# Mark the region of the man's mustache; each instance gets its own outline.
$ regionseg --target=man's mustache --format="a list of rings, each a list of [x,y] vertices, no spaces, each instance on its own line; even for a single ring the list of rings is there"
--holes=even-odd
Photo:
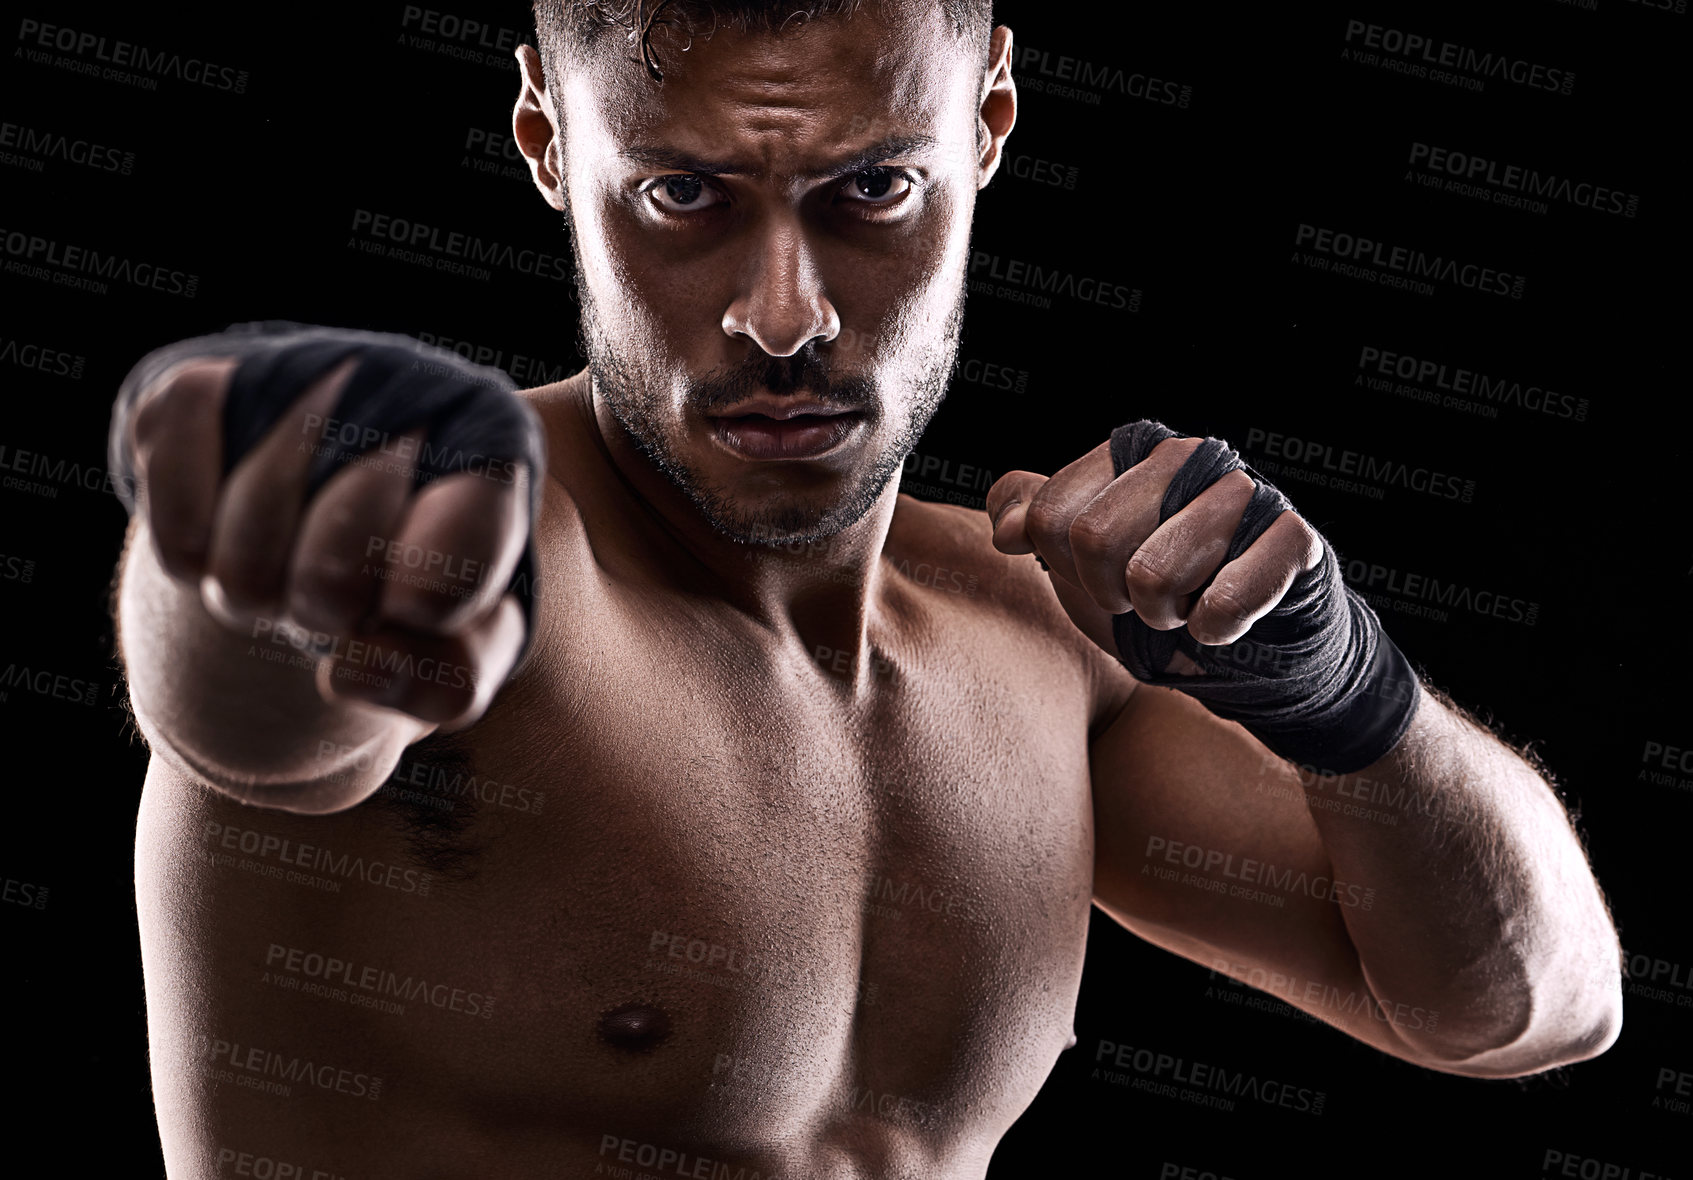
[[[790,356],[755,355],[726,372],[714,372],[691,382],[688,401],[704,415],[733,404],[762,389],[778,396],[804,392],[830,407],[873,414],[879,401],[874,382],[866,377],[832,371],[811,342]]]

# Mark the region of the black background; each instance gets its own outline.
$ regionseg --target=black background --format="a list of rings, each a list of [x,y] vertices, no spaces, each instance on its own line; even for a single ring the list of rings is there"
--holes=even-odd
[[[1000,3],[1019,45],[1020,108],[1005,167],[978,200],[973,246],[984,254],[1140,291],[1138,311],[1053,294],[1046,308],[973,292],[960,351],[968,367],[912,459],[913,494],[977,503],[994,475],[1015,468],[1053,472],[1135,417],[1229,439],[1323,532],[1422,676],[1545,758],[1574,807],[1636,973],[1658,974],[1655,992],[1630,982],[1622,1039],[1599,1060],[1523,1081],[1472,1081],[1412,1068],[1299,1016],[1231,1003],[1253,993],[1139,941],[1096,914],[1071,1050],[996,1154],[991,1176],[1161,1176],[1169,1163],[1230,1176],[1560,1175],[1549,1151],[1655,1174],[1688,1175],[1693,1119],[1659,1071],[1693,1071],[1693,955],[1682,832],[1693,809],[1693,757],[1666,770],[1663,749],[1693,747],[1683,673],[1689,566],[1685,458],[1686,234],[1687,13],[1619,0],[1588,6],[1522,0],[1488,6],[1368,3],[1271,6],[1244,16],[1229,7]],[[570,256],[559,222],[509,160],[469,148],[475,131],[508,135],[517,74],[504,53],[480,62],[409,41],[404,5],[232,7],[207,25],[133,9],[120,16],[25,10],[28,18],[229,67],[242,91],[159,76],[155,89],[78,72],[96,53],[44,51],[14,18],[2,78],[5,124],[115,148],[116,171],[0,145],[3,466],[38,486],[1,489],[0,599],[8,621],[0,663],[84,683],[87,693],[6,687],[0,708],[12,770],[3,856],[4,1007],[16,1134],[52,1141],[72,1172],[149,1175],[162,1170],[151,1106],[132,874],[135,810],[147,754],[126,723],[105,598],[126,518],[100,481],[110,400],[126,370],[149,348],[245,319],[278,318],[432,335],[536,359],[525,385],[576,371],[576,308],[570,284],[497,268],[485,282],[361,252],[354,211],[371,210]],[[1225,1113],[1092,1078],[1100,1041],[1137,1045],[1323,1091],[1320,1116],[1248,1101]],[[1297,260],[1301,223],[1526,276],[1519,299],[1437,281],[1430,296],[1310,268]],[[1568,95],[1489,77],[1479,92],[1341,58],[1353,19],[1574,72]],[[1417,141],[1637,195],[1634,217],[1554,199],[1535,212],[1418,184],[1410,148]],[[1462,395],[1429,403],[1359,384],[1366,345],[1553,391],[1554,413]],[[1468,501],[1388,483],[1379,496],[1313,483],[1320,459],[1283,477],[1255,429],[1474,481]],[[19,233],[181,272],[160,291],[116,279],[102,293],[63,285],[75,268],[36,265]],[[1416,594],[1367,583],[1371,565],[1505,598],[1505,618],[1457,605],[1418,615]],[[523,5],[455,2],[442,11],[533,36]],[[1148,77],[1174,83],[1181,105],[1136,96]],[[67,1141],[45,1132],[50,1113],[88,1130]],[[27,476],[26,450],[62,465]]]

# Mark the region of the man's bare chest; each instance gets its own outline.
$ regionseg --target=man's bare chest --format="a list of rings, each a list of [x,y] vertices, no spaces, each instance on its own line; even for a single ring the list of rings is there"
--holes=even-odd
[[[403,1075],[464,1077],[490,1103],[564,1102],[591,1126],[631,1109],[664,1110],[670,1125],[778,1134],[781,1121],[818,1108],[850,1124],[866,1108],[898,1123],[939,1128],[968,1109],[971,1123],[1033,1090],[1068,1037],[1091,900],[1092,838],[1084,684],[1050,669],[1020,667],[988,648],[979,656],[877,642],[857,670],[873,677],[869,694],[849,689],[822,660],[722,641],[698,627],[691,645],[663,633],[615,640],[576,665],[597,680],[562,684],[541,674],[519,679],[475,730],[414,745],[376,796],[340,815],[298,818],[211,802],[206,822],[249,827],[298,862],[309,842],[314,857],[388,866],[325,891],[228,861],[198,870],[206,931],[264,927],[266,946],[300,949],[299,964],[356,961],[355,982],[284,1003],[248,979],[254,954],[226,956],[210,937],[191,956],[229,1005],[231,1026],[314,1016],[323,1035],[364,1042],[378,1032]],[[402,1012],[351,1000],[366,981],[428,979],[434,991],[390,999]],[[1028,1064],[1009,1091],[1001,1060],[1009,1035]],[[477,1019],[432,1000],[455,990],[477,997]]]
[[[904,1118],[936,1126],[995,1075],[986,1062],[1007,1035],[1065,1043],[1091,900],[1092,836],[1083,701],[1028,700],[981,676],[888,686],[882,706],[859,712],[831,707],[814,668],[753,666],[737,685],[681,660],[626,667],[616,689],[569,704],[537,696],[516,706],[576,717],[569,729],[529,743],[488,743],[470,759],[490,798],[544,791],[539,811],[483,803],[465,838],[479,844],[469,878],[445,886],[445,904],[474,927],[492,983],[590,1073],[602,1074],[608,1103],[649,1101],[654,1093],[689,1094],[756,1124],[764,1111],[801,1109],[820,1078],[840,1088],[831,1103],[891,1093]],[[889,651],[875,656],[889,681],[935,675]]]

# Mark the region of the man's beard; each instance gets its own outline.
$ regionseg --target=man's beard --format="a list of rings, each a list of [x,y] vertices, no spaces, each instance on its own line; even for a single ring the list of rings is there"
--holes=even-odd
[[[712,527],[735,543],[771,545],[824,540],[855,524],[870,511],[916,445],[939,406],[954,375],[967,288],[961,273],[956,298],[939,337],[926,351],[914,374],[916,395],[897,434],[842,495],[820,506],[796,498],[745,510],[681,462],[663,431],[665,400],[659,384],[643,380],[639,369],[611,345],[586,282],[574,231],[570,232],[583,339],[594,386],[643,455],[694,504]],[[859,377],[834,378],[812,341],[790,357],[771,357],[759,350],[744,363],[690,382],[689,403],[704,414],[729,405],[762,387],[779,396],[803,388],[825,403],[862,411],[867,434],[882,424],[882,404],[871,381]]]

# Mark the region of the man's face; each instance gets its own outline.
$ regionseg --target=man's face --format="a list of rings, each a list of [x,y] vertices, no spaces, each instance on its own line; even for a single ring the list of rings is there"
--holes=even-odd
[[[776,542],[827,537],[859,520],[883,492],[939,405],[955,361],[964,301],[969,229],[980,176],[975,144],[983,71],[975,55],[926,3],[902,14],[863,9],[848,20],[824,18],[779,35],[718,31],[708,39],[654,38],[666,77],[660,87],[631,62],[615,32],[587,65],[566,69],[552,103],[565,125],[565,176],[586,342],[595,391],[651,460],[689,496],[718,531],[740,542]],[[780,415],[801,397],[851,414],[776,421],[740,415],[751,398],[771,399]]]

